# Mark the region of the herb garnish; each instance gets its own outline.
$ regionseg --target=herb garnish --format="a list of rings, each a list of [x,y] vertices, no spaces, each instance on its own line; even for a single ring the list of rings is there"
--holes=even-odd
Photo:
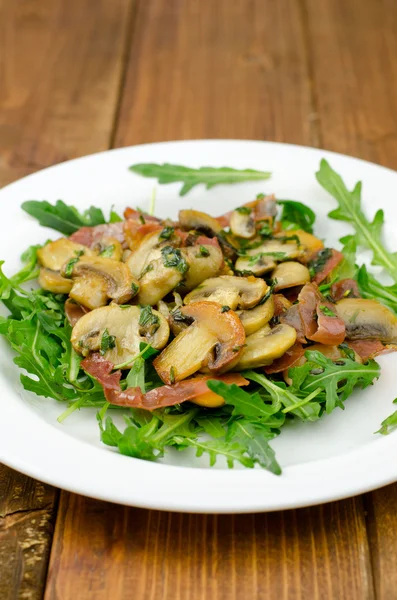
[[[209,250],[205,247],[202,245],[200,245],[199,247],[199,251],[196,255],[195,254],[196,258],[204,257],[208,257],[210,254]]]
[[[109,350],[114,348],[116,344],[116,338],[114,335],[110,335],[108,329],[106,328],[103,333],[101,338],[100,349],[100,354],[103,355]]]
[[[331,317],[335,317],[337,316],[335,312],[334,312],[326,306],[324,305],[319,305],[319,310],[326,316]]]
[[[163,258],[163,262],[166,267],[172,268],[176,268],[180,273],[184,274],[189,270],[189,266],[185,258],[183,257],[180,249],[170,246],[166,246],[161,249],[161,253]]]
[[[173,236],[174,232],[174,227],[170,226],[167,226],[163,228],[159,235],[159,239],[164,239],[168,240],[169,239]]]

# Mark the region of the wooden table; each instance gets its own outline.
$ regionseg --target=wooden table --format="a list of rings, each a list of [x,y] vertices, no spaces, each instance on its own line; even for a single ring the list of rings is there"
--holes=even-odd
[[[249,138],[317,146],[357,156],[397,169],[397,4],[395,0],[0,0],[0,186],[60,161],[118,146],[184,138]],[[206,516],[163,513],[113,505],[63,492],[0,466],[0,599],[93,600],[194,600],[397,599],[396,485],[359,497],[309,509],[243,516]]]

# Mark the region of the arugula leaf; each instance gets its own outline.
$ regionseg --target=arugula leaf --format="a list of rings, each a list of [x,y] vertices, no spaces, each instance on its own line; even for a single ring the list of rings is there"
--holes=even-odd
[[[363,389],[374,382],[380,375],[380,366],[375,361],[371,360],[364,364],[358,363],[348,357],[342,359],[335,362],[327,358],[321,352],[308,350],[305,354],[307,361],[303,366],[290,368],[289,373],[293,383],[291,387],[301,393],[308,394],[319,388],[325,392],[326,412],[330,413],[337,406],[343,409],[343,402],[352,394],[354,387],[359,386]]]
[[[229,427],[226,440],[231,441],[231,440],[239,442],[242,446],[246,448],[249,455],[255,463],[277,475],[281,474],[281,468],[276,459],[274,450],[270,446],[268,441],[274,438],[276,434],[270,430],[267,426],[260,422],[254,422],[244,418],[233,421]]]
[[[387,435],[397,428],[397,410],[394,412],[385,419],[383,420],[381,424],[381,428],[377,431],[374,433],[379,433],[383,435]],[[395,404],[397,403],[397,398],[393,400],[394,405]]]
[[[110,213],[109,221],[106,220],[102,210],[93,206],[80,213],[76,207],[68,205],[61,200],[56,201],[54,205],[46,201],[29,200],[22,203],[22,209],[31,216],[37,219],[42,226],[51,228],[66,235],[70,235],[79,229],[84,226],[94,226],[104,224],[108,222],[113,223],[122,221],[121,217],[112,209]]]
[[[382,229],[384,221],[384,214],[382,209],[378,210],[373,218],[372,222],[367,219],[361,207],[361,182],[357,183],[351,193],[347,188],[340,175],[336,173],[324,158],[320,164],[320,168],[316,175],[316,177],[321,186],[333,196],[338,201],[338,208],[330,212],[328,216],[333,219],[345,221],[353,225],[355,232],[354,237],[358,245],[373,251],[373,260],[372,264],[384,267],[397,283],[397,252],[392,253],[386,250],[382,241]],[[342,241],[347,242],[351,236],[346,236]]]
[[[267,172],[263,172],[251,169],[239,170],[227,167],[216,168],[205,166],[198,169],[191,168],[184,166],[166,163],[162,164],[146,163],[131,165],[128,170],[144,177],[152,178],[156,178],[160,184],[176,183],[181,182],[184,184],[180,192],[180,196],[184,196],[198,184],[206,184],[206,189],[210,189],[217,185],[238,183],[248,181],[255,181],[264,180],[270,178],[271,173]]]
[[[211,415],[210,414],[206,414],[195,419],[199,426],[202,427],[205,432],[214,438],[220,438],[225,436],[226,431],[219,418]]]
[[[285,417],[283,415],[282,423],[275,415],[281,410],[281,404],[278,398],[271,404],[266,404],[258,392],[252,393],[248,393],[235,384],[227,384],[221,381],[215,380],[208,380],[207,385],[210,390],[224,398],[225,403],[233,406],[232,416],[256,417],[261,418],[262,422],[271,427],[281,427]]]
[[[389,286],[385,286],[376,280],[374,276],[368,272],[366,266],[362,265],[357,272],[356,278],[359,288],[361,294],[364,298],[375,299],[388,307],[395,312],[397,312],[397,283]]]
[[[246,447],[235,441],[227,441],[222,439],[218,439],[209,441],[185,438],[185,442],[196,449],[196,456],[199,457],[206,453],[208,453],[210,460],[210,466],[214,466],[218,456],[223,456],[226,460],[229,468],[233,468],[234,462],[237,461],[247,468],[254,468],[255,461],[249,456],[248,456]],[[178,441],[183,443],[183,438]]]
[[[337,280],[340,280],[348,278],[356,278],[356,254],[357,246],[356,241],[353,236],[348,236],[341,251],[343,255],[344,259],[335,269],[335,273]]]
[[[139,356],[134,360],[133,365],[128,374],[126,378],[127,383],[127,387],[140,387],[142,393],[145,393],[145,361],[143,357]]]
[[[301,229],[309,233],[313,233],[313,226],[316,216],[312,209],[300,202],[289,200],[278,200],[277,202],[282,208],[280,218],[282,229]]]
[[[296,395],[291,388],[287,388],[285,384],[281,382],[273,382],[263,375],[252,371],[246,371],[241,374],[248,379],[260,384],[270,395],[274,402],[285,407],[283,412],[290,412],[298,417],[302,420],[314,421],[318,419],[320,414],[321,406],[318,402],[313,402],[312,399],[316,395],[316,389],[312,390],[314,395],[310,394],[311,397],[302,398]]]

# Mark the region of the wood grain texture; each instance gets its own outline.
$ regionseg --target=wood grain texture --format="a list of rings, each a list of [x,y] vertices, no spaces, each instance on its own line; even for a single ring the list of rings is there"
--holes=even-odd
[[[80,600],[113,598],[119,600],[133,596],[137,600],[240,600],[244,599],[321,600],[373,600],[373,588],[363,506],[360,498],[311,509],[266,515],[230,516],[181,515],[125,508],[62,493],[50,563],[46,600],[73,600],[77,592]],[[296,0],[220,0],[216,1],[149,0],[138,4],[115,143],[121,145],[168,139],[200,137],[231,137],[268,139],[318,145],[320,130],[314,100],[314,90],[309,52],[308,24],[304,6]]]
[[[0,186],[38,169],[66,159],[107,148],[110,142],[115,114],[118,108],[119,89],[122,78],[124,49],[134,3],[129,0],[112,0],[111,4],[105,0],[0,0]],[[20,598],[31,600],[42,598],[53,531],[54,510],[57,494],[54,489],[0,466],[0,598],[6,600]]]
[[[316,145],[316,137],[312,132],[311,90],[307,70],[306,50],[299,5],[296,0],[186,0],[151,0],[139,3],[116,141],[117,146],[174,139],[216,138],[266,139]]]
[[[367,1],[353,0],[346,2],[342,0],[306,0],[308,44],[311,61],[316,110],[319,116],[320,132],[320,144],[329,149],[354,155],[397,169],[397,35],[397,4],[392,0]],[[397,597],[397,576],[395,568],[397,557],[397,519],[396,515],[397,495],[397,484],[377,491],[365,497],[368,508],[367,522],[376,596],[377,600],[387,600]]]
[[[319,120],[321,132],[320,144],[328,149],[364,158],[397,169],[397,35],[397,3],[393,0],[348,0],[303,0],[307,19],[308,49],[312,71],[315,105]]]
[[[131,0],[57,0],[2,0],[0,7],[0,186],[28,173],[65,160],[108,148],[118,98],[126,30],[130,23]]]
[[[0,599],[5,600],[13,600],[20,598],[32,600],[41,598],[44,590],[49,553],[53,530],[57,493],[55,489],[20,474],[0,465]]]
[[[109,598],[143,600],[236,600],[277,598],[281,600],[360,599],[373,599],[365,530],[361,517],[361,504],[358,499],[305,510],[257,515],[230,516],[177,514],[126,508],[72,495],[63,494],[59,510],[55,544],[53,548],[45,600],[67,600],[78,596],[79,600],[105,600]]]

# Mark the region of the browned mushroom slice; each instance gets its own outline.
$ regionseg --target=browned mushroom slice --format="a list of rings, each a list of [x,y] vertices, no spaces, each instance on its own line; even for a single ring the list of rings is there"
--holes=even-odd
[[[132,276],[127,266],[123,263],[115,261],[109,258],[95,257],[87,257],[83,256],[75,262],[69,261],[62,269],[62,274],[72,278],[74,282],[73,287],[70,294],[72,298],[87,308],[94,309],[107,303],[108,299],[112,299],[119,304],[123,304],[127,302],[135,295],[139,288],[139,284]]]
[[[243,324],[246,335],[249,336],[260,329],[270,321],[274,314],[274,299],[272,294],[265,302],[251,309],[236,311]]]
[[[286,324],[281,324],[272,329],[267,325],[246,338],[246,345],[235,370],[241,371],[241,370],[269,365],[276,359],[281,357],[296,341],[296,333],[295,329]]]
[[[181,227],[186,230],[195,230],[200,231],[212,237],[216,236],[222,231],[222,227],[217,220],[206,213],[189,209],[179,211],[179,222]]]
[[[276,267],[276,263],[274,259],[270,256],[258,254],[253,256],[244,256],[238,258],[235,264],[235,268],[236,272],[243,274],[248,273],[257,276],[261,276],[271,271]]]
[[[293,230],[281,231],[274,236],[277,237],[286,237],[297,236],[303,251],[302,259],[305,259],[304,262],[309,259],[316,253],[324,247],[323,243],[320,239],[313,235],[303,230]]]
[[[247,309],[256,306],[268,291],[268,287],[264,280],[253,277],[219,276],[221,277],[211,278],[204,281],[195,289],[185,297],[185,303],[189,304],[200,301],[205,300],[217,302],[234,310],[237,308]]]
[[[231,231],[235,236],[240,237],[246,239],[250,239],[254,237],[256,233],[255,221],[252,214],[252,209],[248,207],[243,206],[236,209],[232,212],[230,219],[230,227]]]
[[[123,256],[123,249],[120,241],[113,237],[109,237],[105,236],[100,241],[93,243],[92,250],[99,256],[107,258],[110,258],[114,260],[121,261]]]
[[[185,290],[192,290],[207,279],[216,276],[222,267],[223,263],[223,255],[220,247],[209,245],[198,245],[181,249],[182,254],[185,258],[190,268],[186,273],[183,285]]]
[[[192,324],[178,335],[153,362],[155,369],[163,381],[168,384],[182,380],[206,366],[210,372],[217,374],[231,369],[239,361],[245,341],[245,333],[241,321],[233,311],[222,312],[222,307],[216,303],[203,301],[179,308],[183,316],[193,320]]]
[[[335,310],[339,318],[343,320],[346,330],[346,337],[351,340],[370,339],[376,339],[386,343],[397,343],[397,319],[394,313],[386,307],[374,300],[357,298],[347,298],[341,300],[335,304]]]
[[[271,276],[276,282],[274,289],[276,291],[305,284],[306,283],[310,282],[310,274],[308,268],[300,263],[295,261],[287,261],[277,265]]]
[[[158,229],[153,232],[146,234],[135,249],[130,253],[126,261],[126,263],[132,274],[135,278],[140,278],[150,262],[157,259],[161,256],[161,249],[158,247],[161,242],[160,236],[161,232]]]
[[[128,368],[132,360],[140,353],[140,343],[150,344],[153,348],[162,349],[167,343],[169,336],[169,327],[167,321],[159,312],[147,307],[141,309],[137,306],[121,307],[115,304],[93,310],[80,318],[73,328],[71,340],[74,350],[85,357],[91,352],[101,351],[102,356],[117,366],[124,365],[120,368]]]
[[[71,259],[83,254],[86,256],[92,256],[93,252],[85,246],[72,241],[67,238],[61,238],[53,242],[48,243],[37,251],[38,262],[45,268],[55,271],[60,271],[63,265]]]
[[[39,285],[44,289],[53,292],[53,293],[68,294],[72,288],[72,283],[70,279],[65,278],[61,276],[59,272],[53,271],[49,269],[41,268],[38,280]]]

